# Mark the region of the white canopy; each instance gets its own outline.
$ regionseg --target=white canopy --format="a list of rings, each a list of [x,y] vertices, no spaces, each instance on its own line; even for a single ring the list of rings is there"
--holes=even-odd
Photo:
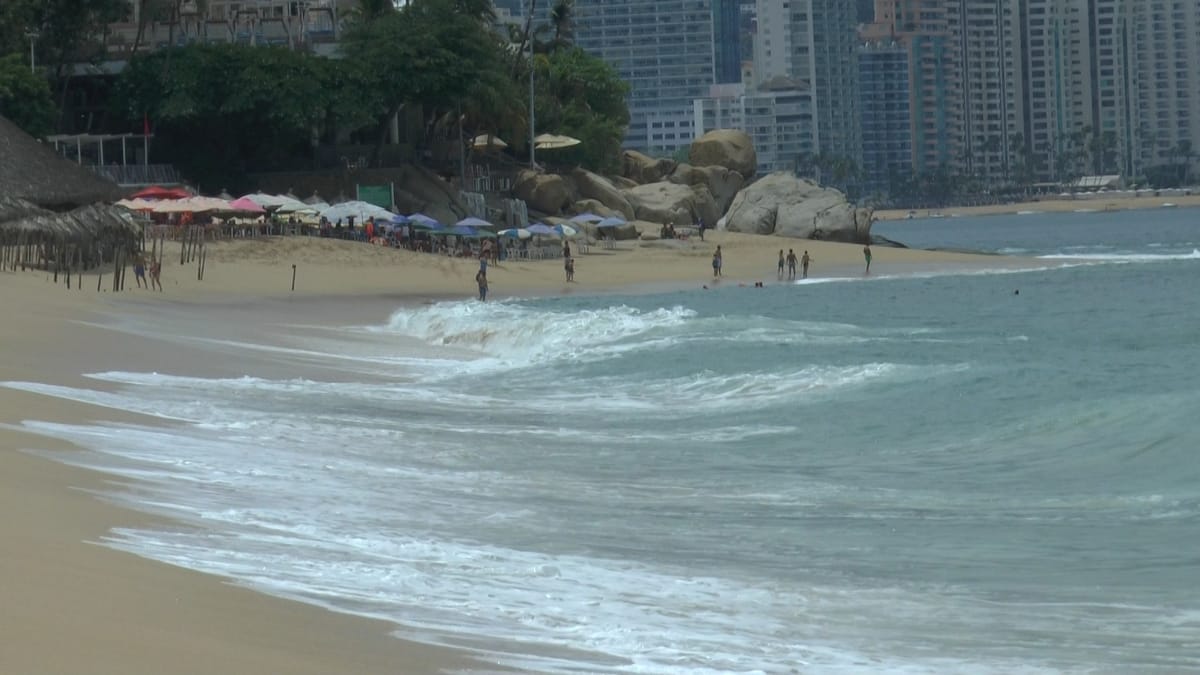
[[[359,224],[372,217],[378,221],[391,222],[395,215],[386,209],[364,201],[349,201],[330,206],[320,211],[320,215],[332,223],[340,219],[345,220],[353,216]]]

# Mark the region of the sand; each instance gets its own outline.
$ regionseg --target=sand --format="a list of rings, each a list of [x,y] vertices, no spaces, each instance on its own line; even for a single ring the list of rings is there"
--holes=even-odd
[[[1116,211],[1181,207],[1200,207],[1200,195],[1167,192],[1163,191],[1157,197],[1152,193],[1144,193],[1139,196],[1133,196],[1128,193],[1117,195],[1110,193],[1079,194],[1073,198],[1057,197],[1038,200],[981,206],[952,206],[939,209],[920,209],[911,211],[900,209],[875,211],[875,220],[895,220],[906,219],[911,215],[915,218],[1022,214],[1027,213],[1050,213]]]
[[[0,600],[7,609],[0,621],[0,673],[428,673],[481,666],[464,653],[406,642],[389,635],[394,626],[259,594],[214,577],[147,560],[100,545],[110,528],[148,524],[152,517],[117,507],[101,499],[115,479],[22,451],[28,449],[80,452],[63,444],[11,427],[25,421],[126,420],[125,414],[0,387],[0,475],[0,539],[7,547],[0,559]],[[0,342],[4,347],[0,379],[76,385],[82,374],[116,363],[166,370],[173,363],[162,345],[97,326],[129,311],[193,310],[201,316],[209,303],[287,298],[298,317],[316,302],[367,296],[410,302],[473,297],[477,261],[392,250],[365,244],[309,238],[277,238],[210,244],[203,281],[198,281],[196,264],[180,265],[178,244],[168,242],[162,292],[136,289],[130,270],[125,293],[98,292],[94,274],[69,291],[44,272],[0,272]],[[704,242],[693,240],[647,244],[620,241],[614,251],[597,248],[577,256],[577,283],[565,283],[561,260],[505,262],[490,271],[493,297],[712,286],[711,255],[718,243],[723,248],[726,277],[719,284],[773,283],[779,247],[810,251],[813,276],[861,276],[862,250],[856,246],[715,232]],[[1019,259],[876,248],[872,272],[886,274],[948,267],[1022,265]],[[296,290],[291,291],[293,264]]]

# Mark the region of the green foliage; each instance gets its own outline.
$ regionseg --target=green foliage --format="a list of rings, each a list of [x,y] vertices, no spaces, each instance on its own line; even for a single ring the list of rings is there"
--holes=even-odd
[[[7,118],[31,135],[37,137],[48,135],[52,132],[57,113],[47,81],[42,77],[31,72],[29,67],[16,53],[0,58],[0,114]]]
[[[96,55],[95,46],[87,39],[102,30],[107,24],[124,20],[129,17],[130,7],[128,0],[1,0],[0,5],[0,54],[13,53],[28,54],[29,40],[26,36],[26,31],[35,31],[38,35],[35,46],[38,64],[55,68],[72,61],[87,61]]]
[[[626,100],[629,87],[609,64],[576,46],[537,56],[537,95],[535,102],[537,130],[570,136],[583,141],[579,146],[554,151],[553,160],[557,163],[578,163],[597,172],[614,172],[619,168],[621,143],[630,118]]]
[[[312,136],[336,101],[337,88],[335,70],[327,60],[283,48],[230,45],[200,45],[161,51],[133,61],[120,79],[114,103],[122,115],[135,125],[147,116],[153,126],[156,147],[188,175],[210,189],[236,184],[248,169],[274,165],[311,152]]]

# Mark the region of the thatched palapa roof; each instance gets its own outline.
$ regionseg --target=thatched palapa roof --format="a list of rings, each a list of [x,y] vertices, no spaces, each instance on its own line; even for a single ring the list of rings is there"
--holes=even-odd
[[[122,198],[122,192],[116,184],[76,164],[59,157],[53,150],[34,139],[6,118],[0,115],[0,194],[13,198],[21,199],[38,206],[54,209],[72,208],[100,202],[112,202]]]
[[[86,206],[64,212],[52,212],[34,207],[26,202],[0,197],[0,239],[23,232],[36,233],[44,237],[51,237],[74,241],[91,240],[132,241],[141,236],[141,227],[128,210],[116,206],[99,204]],[[8,218],[9,213],[17,216]]]

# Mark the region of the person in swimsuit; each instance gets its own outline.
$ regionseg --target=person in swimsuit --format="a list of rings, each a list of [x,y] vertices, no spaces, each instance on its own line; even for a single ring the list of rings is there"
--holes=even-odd
[[[783,280],[784,276],[785,262],[785,255],[783,249],[780,249],[777,267],[777,276],[779,280]]]
[[[714,279],[721,276],[722,271],[723,259],[721,247],[719,244],[714,254],[712,263]]]
[[[795,280],[796,274],[797,257],[795,254],[793,249],[789,249],[787,257],[788,275],[789,280]]]
[[[865,274],[869,275],[872,258],[872,255],[869,244],[864,246],[863,251],[866,266],[865,270]]]
[[[806,279],[808,275],[808,271],[811,260],[811,257],[806,249],[800,259],[801,262],[802,278]]]
[[[479,296],[479,301],[486,301],[486,298],[488,289],[488,285],[486,273],[482,268],[477,273],[475,278],[478,284]]]
[[[152,285],[152,288],[157,288],[161,293],[163,290],[160,279],[161,273],[161,260],[155,260],[151,263],[150,270],[150,281]]]

